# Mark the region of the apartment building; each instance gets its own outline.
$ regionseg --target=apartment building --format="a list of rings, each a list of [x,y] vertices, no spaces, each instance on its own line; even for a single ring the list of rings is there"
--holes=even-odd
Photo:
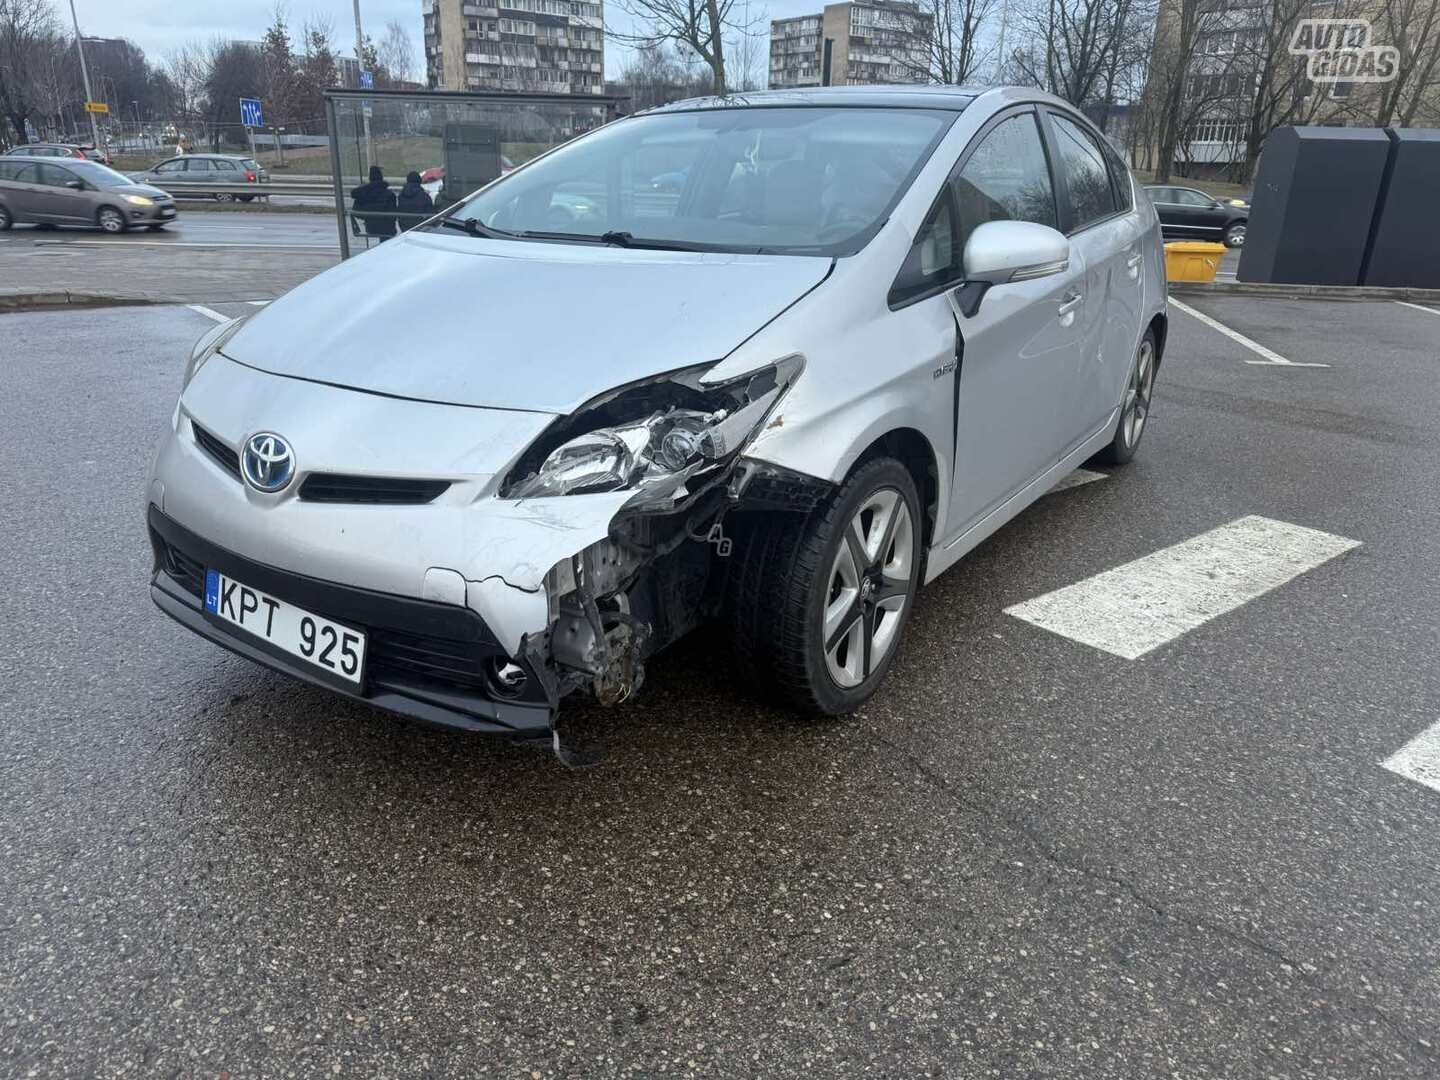
[[[604,93],[604,30],[603,3],[590,0],[424,0],[424,44],[428,86],[438,89],[557,93],[599,95]]]
[[[772,20],[768,87],[774,89],[826,85],[862,85],[929,81],[929,43],[933,29],[933,17],[906,0],[855,0],[827,5],[819,14]]]

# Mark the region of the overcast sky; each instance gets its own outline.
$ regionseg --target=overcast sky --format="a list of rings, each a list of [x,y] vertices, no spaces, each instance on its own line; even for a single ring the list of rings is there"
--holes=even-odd
[[[274,0],[210,0],[198,3],[193,0],[74,0],[81,30],[85,36],[127,37],[143,48],[152,61],[158,61],[167,51],[191,41],[208,41],[215,37],[258,41],[272,16]],[[389,20],[400,20],[415,44],[417,71],[423,72],[421,0],[361,0],[361,14],[366,32],[378,42]],[[328,17],[334,25],[336,50],[353,56],[353,0],[291,0],[286,5],[293,35],[309,16]],[[752,19],[783,17],[822,9],[824,0],[751,0]],[[607,76],[615,77],[624,61],[624,49],[609,41],[606,45]],[[607,25],[624,16],[612,5],[606,4]],[[70,14],[65,0],[56,0],[56,8],[66,20]]]

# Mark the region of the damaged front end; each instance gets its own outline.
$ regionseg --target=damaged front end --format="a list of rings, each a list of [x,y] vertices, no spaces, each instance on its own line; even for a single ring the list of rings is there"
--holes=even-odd
[[[797,355],[738,379],[712,385],[704,381],[709,364],[617,389],[553,425],[516,463],[500,488],[500,517],[517,527],[496,529],[494,516],[475,565],[511,569],[474,582],[481,611],[523,666],[515,677],[540,679],[553,711],[562,698],[581,690],[606,707],[623,703],[641,688],[647,659],[718,611],[718,560],[730,553],[721,523],[757,474],[756,463],[740,461],[744,449],[763,427],[803,368]],[[579,750],[554,721],[551,744],[566,765],[590,764],[597,757]]]

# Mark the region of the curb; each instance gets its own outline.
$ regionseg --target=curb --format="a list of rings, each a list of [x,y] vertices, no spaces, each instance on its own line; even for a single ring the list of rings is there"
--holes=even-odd
[[[52,309],[66,307],[135,306],[182,302],[165,298],[145,297],[113,293],[63,290],[50,290],[34,292],[0,292],[0,312]]]
[[[1225,281],[1203,282],[1174,282],[1169,284],[1169,291],[1174,294],[1187,295],[1243,295],[1295,299],[1351,300],[1401,300],[1426,303],[1440,303],[1440,289],[1397,287],[1347,286]]]

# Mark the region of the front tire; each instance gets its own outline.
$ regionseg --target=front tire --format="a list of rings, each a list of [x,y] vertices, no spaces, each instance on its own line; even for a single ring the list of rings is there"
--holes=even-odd
[[[233,194],[227,193],[217,193],[214,197],[217,202],[222,203],[226,203],[234,201],[235,197]]]
[[[1121,404],[1120,414],[1112,441],[1092,459],[1104,464],[1123,465],[1134,459],[1148,421],[1158,360],[1158,353],[1153,328],[1147,328],[1139,344]]]
[[[104,232],[111,234],[123,233],[127,228],[127,223],[123,214],[113,207],[104,206],[97,212],[97,223]]]
[[[1224,234],[1224,244],[1230,248],[1239,248],[1244,246],[1247,230],[1247,222],[1241,221],[1229,225]]]
[[[785,703],[811,714],[838,715],[853,712],[874,694],[891,667],[913,607],[923,555],[922,515],[916,485],[908,469],[894,458],[876,458],[859,467],[828,501],[805,517],[785,515],[759,522],[743,537],[739,563],[732,568],[730,613],[735,652],[746,678],[759,678]]]

